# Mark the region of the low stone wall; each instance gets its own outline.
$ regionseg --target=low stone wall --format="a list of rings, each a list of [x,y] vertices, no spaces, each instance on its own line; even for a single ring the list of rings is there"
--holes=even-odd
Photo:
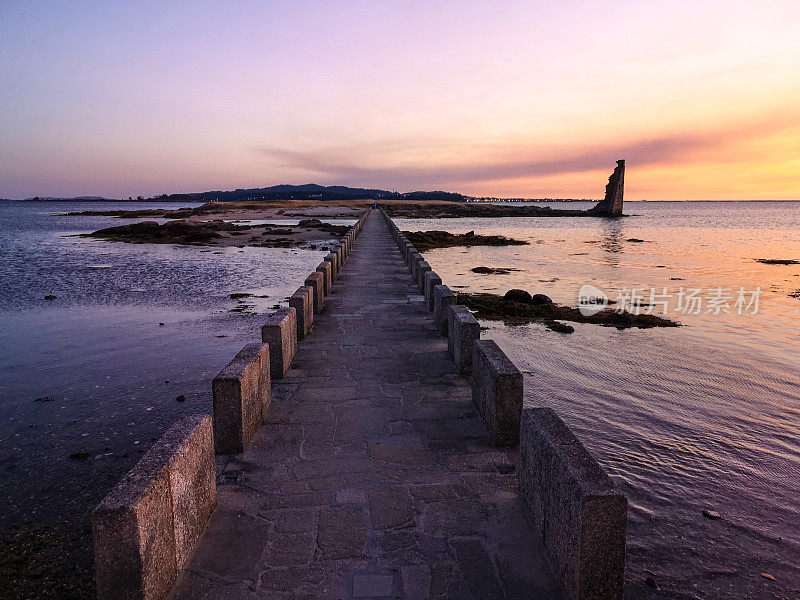
[[[525,512],[534,533],[538,535],[569,598],[577,600],[619,600],[623,599],[627,513],[627,499],[584,447],[551,408],[526,408],[523,413],[520,438],[520,483]]]
[[[470,311],[464,305],[451,305],[448,309],[448,350],[461,375],[466,376],[471,373],[474,342],[480,339],[480,325]]]
[[[97,600],[160,600],[166,596],[179,570],[184,567],[216,502],[212,418],[207,415],[185,416],[165,433],[97,507],[92,514],[92,530],[97,591]]]
[[[510,446],[518,444],[523,398],[523,379],[522,374],[497,345],[493,340],[477,340],[473,343],[472,366],[472,376],[473,400],[488,430],[492,443],[499,446]]]
[[[271,401],[270,354],[269,344],[248,344],[236,356],[212,381],[213,401],[213,422],[215,450],[218,455],[243,451],[249,443],[257,428]]]

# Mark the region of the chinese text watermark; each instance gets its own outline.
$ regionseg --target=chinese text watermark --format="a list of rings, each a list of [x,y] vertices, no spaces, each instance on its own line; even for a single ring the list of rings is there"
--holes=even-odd
[[[610,297],[605,291],[595,286],[586,284],[580,288],[578,299],[579,311],[585,316],[590,316],[610,307],[618,312],[628,312],[634,314],[661,314],[674,313],[686,315],[713,314],[711,315],[732,314],[742,315],[758,313],[761,294],[760,286],[754,289],[714,287],[708,288],[684,287],[669,291],[667,287],[633,288],[621,287],[614,297]]]

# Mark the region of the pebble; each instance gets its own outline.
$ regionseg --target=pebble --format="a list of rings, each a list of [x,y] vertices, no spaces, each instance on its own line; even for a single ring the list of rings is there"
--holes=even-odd
[[[183,395],[178,395],[176,399],[177,402],[184,402],[186,399],[187,398]]]

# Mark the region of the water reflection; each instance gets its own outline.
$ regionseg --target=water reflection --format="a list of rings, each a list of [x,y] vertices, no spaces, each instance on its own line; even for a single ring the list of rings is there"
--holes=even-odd
[[[605,262],[610,266],[615,268],[619,266],[619,258],[617,255],[623,252],[622,233],[622,227],[618,219],[601,219],[601,230],[603,234],[600,244],[605,253],[604,258]]]

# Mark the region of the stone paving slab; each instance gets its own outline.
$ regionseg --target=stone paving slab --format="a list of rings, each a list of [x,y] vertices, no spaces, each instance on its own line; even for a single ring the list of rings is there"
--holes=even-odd
[[[314,323],[314,333],[298,345],[297,357],[284,378],[272,382],[273,402],[246,452],[218,458],[218,506],[169,598],[334,599],[391,598],[414,600],[506,598],[562,598],[523,516],[517,477],[517,451],[493,447],[472,401],[469,381],[461,377],[448,354],[446,338],[439,336],[425,302],[381,216],[373,212]]]

